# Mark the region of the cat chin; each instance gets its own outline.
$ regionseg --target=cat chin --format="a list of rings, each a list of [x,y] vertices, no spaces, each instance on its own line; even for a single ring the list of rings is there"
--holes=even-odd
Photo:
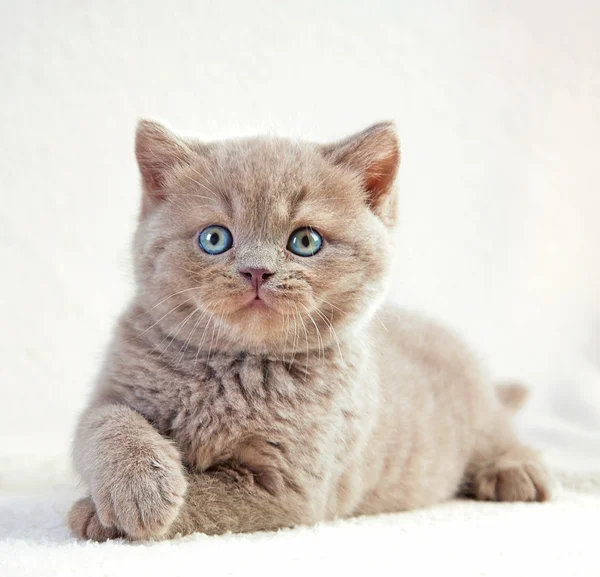
[[[282,315],[272,307],[265,302],[249,303],[228,317],[228,323],[242,338],[247,339],[249,334],[252,341],[260,341],[264,340],[280,331],[282,326]]]

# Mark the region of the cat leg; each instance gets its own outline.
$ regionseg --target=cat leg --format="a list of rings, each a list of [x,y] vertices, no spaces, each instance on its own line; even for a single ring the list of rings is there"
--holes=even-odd
[[[198,532],[212,535],[217,534],[272,530],[302,524],[312,523],[316,520],[299,493],[273,495],[252,480],[252,475],[232,470],[219,470],[219,471],[187,475],[188,488],[185,496],[185,500],[176,518],[165,530],[128,533],[111,525],[107,526],[101,521],[96,504],[91,498],[82,499],[74,504],[69,515],[69,524],[76,535],[80,538],[100,541],[117,538],[124,538],[130,540],[158,540]]]
[[[494,418],[490,419],[487,430],[479,435],[467,469],[462,494],[481,500],[504,501],[545,501],[551,498],[550,475],[537,452],[521,443],[515,433],[505,410],[500,410]]]
[[[288,476],[269,466],[262,468],[240,465],[222,466],[208,472],[193,474],[185,472],[178,452],[174,445],[160,434],[139,414],[123,405],[110,405],[89,409],[83,416],[77,429],[75,447],[75,465],[90,489],[91,496],[74,504],[69,515],[69,524],[76,537],[100,541],[121,537],[133,540],[155,540],[198,531],[211,534],[268,530],[304,523],[312,523],[322,517],[313,513],[307,494]],[[246,451],[246,457],[253,453]]]
[[[257,482],[253,473],[239,469],[230,469],[224,468],[215,471],[189,475],[185,502],[177,518],[170,529],[169,536],[199,532],[212,535],[230,532],[237,533],[259,531],[269,531],[302,524],[313,524],[322,517],[314,514],[307,495],[297,488],[285,487],[274,493],[267,490]]]
[[[69,513],[68,524],[75,536],[82,539],[86,539],[101,542],[112,539],[123,537],[123,534],[113,526],[105,526],[101,523],[94,504],[91,498],[87,497],[76,502],[72,507]]]
[[[160,434],[139,414],[124,405],[106,405],[88,409],[81,418],[77,429],[74,448],[75,466],[90,490],[91,498],[81,500],[74,505],[69,516],[70,527],[77,537],[101,540],[123,535],[138,539],[157,538],[166,533],[177,516],[183,503],[187,484],[180,456],[174,445]]]

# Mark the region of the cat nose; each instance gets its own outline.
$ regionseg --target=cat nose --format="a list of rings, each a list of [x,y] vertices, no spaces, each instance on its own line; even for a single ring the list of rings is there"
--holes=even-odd
[[[267,280],[274,275],[274,272],[264,268],[244,268],[239,270],[240,274],[248,279],[254,287],[258,288]]]

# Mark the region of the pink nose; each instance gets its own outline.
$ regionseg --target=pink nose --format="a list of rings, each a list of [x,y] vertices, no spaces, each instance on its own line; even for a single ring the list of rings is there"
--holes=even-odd
[[[260,287],[263,283],[273,276],[274,273],[266,269],[262,268],[245,268],[239,270],[240,274],[248,279],[249,282],[256,288]]]

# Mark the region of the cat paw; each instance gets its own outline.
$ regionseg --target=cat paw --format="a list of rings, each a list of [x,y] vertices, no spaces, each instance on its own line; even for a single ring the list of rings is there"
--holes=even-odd
[[[505,455],[478,473],[474,480],[473,493],[478,500],[505,501],[546,501],[550,499],[551,495],[549,475],[541,462],[533,455],[522,458],[516,458],[510,455]]]
[[[80,539],[86,539],[101,542],[111,539],[116,539],[123,536],[115,527],[105,527],[100,521],[97,515],[95,506],[90,498],[85,498],[76,502],[72,507],[69,514],[68,523],[74,535]]]
[[[125,451],[118,451],[117,447],[97,458],[102,465],[89,480],[91,498],[78,501],[71,511],[70,524],[75,534],[81,538],[103,540],[119,535],[131,540],[150,540],[164,537],[177,516],[184,502],[187,483],[179,454],[175,447],[163,439],[147,439],[128,445]]]
[[[173,446],[165,442],[161,447],[154,446],[152,451],[142,450],[114,468],[110,475],[103,475],[101,480],[91,483],[92,498],[99,519],[102,525],[115,527],[131,539],[136,540],[156,539],[164,536],[177,516],[183,504],[187,485],[179,454]]]

